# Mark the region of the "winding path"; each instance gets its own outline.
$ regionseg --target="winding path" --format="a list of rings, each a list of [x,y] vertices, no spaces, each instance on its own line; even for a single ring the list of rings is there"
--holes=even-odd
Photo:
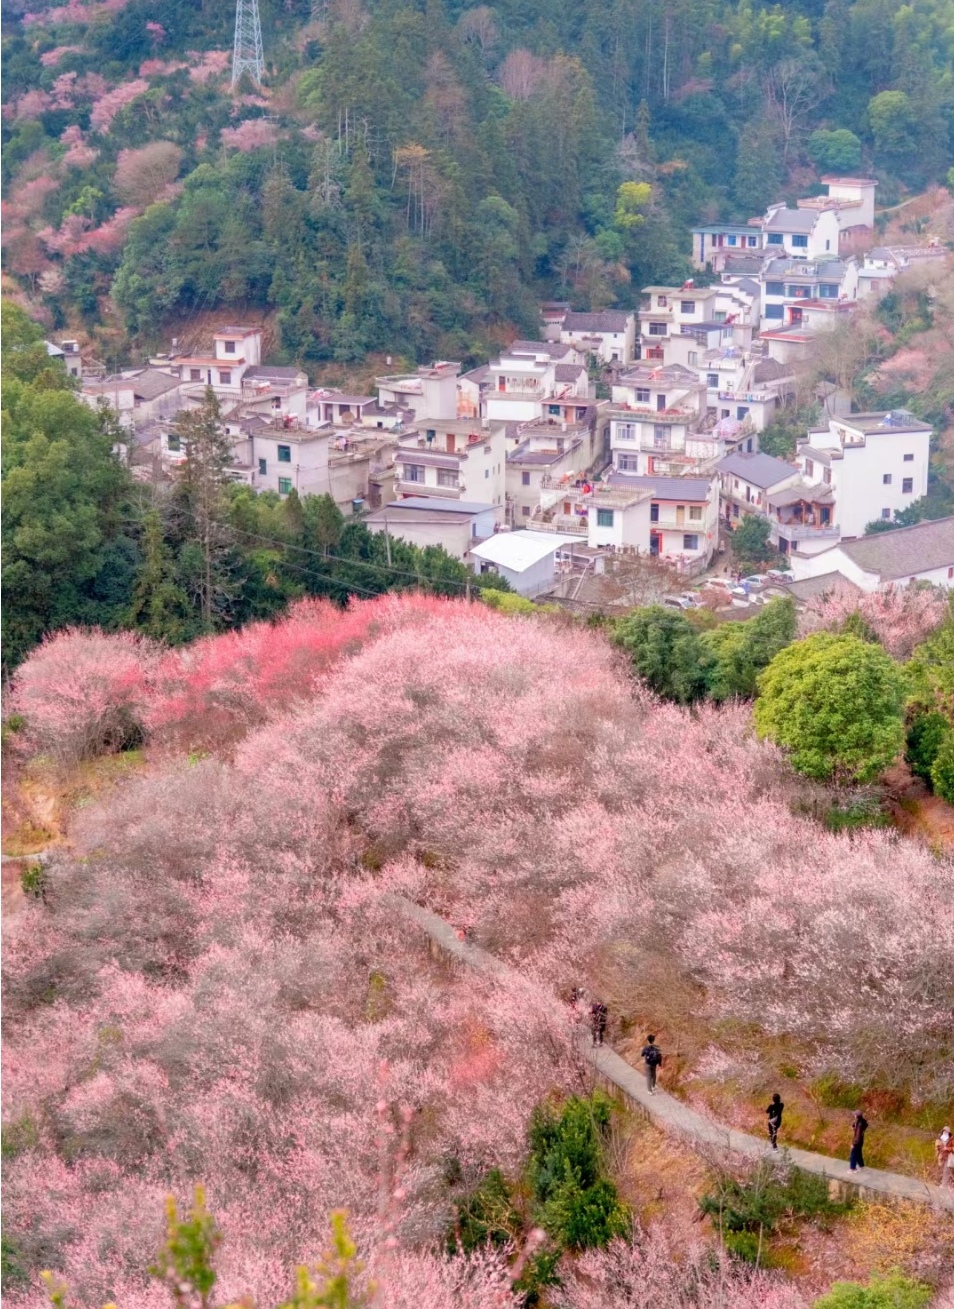
[[[619,1090],[639,1110],[668,1130],[674,1131],[695,1147],[703,1146],[760,1160],[771,1153],[765,1141],[706,1119],[660,1088],[650,1097],[642,1074],[609,1047],[593,1048],[587,1035],[578,1045],[579,1053],[603,1079]],[[852,1186],[859,1192],[901,1202],[919,1203],[954,1212],[954,1188],[945,1189],[910,1177],[876,1169],[851,1172],[846,1161],[790,1147],[785,1152],[791,1163],[803,1170],[826,1178],[837,1189]],[[480,972],[502,978],[519,976],[516,971],[487,951],[462,941],[453,927],[441,917],[400,895],[392,898],[396,908],[420,927],[442,951]]]

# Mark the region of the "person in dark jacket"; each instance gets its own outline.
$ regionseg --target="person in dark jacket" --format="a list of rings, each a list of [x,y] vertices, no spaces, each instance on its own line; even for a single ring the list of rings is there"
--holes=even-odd
[[[784,1105],[778,1092],[772,1095],[772,1100],[766,1110],[768,1121],[768,1133],[772,1148],[777,1150],[777,1137],[781,1124]]]
[[[856,1110],[854,1114],[852,1144],[849,1162],[850,1171],[865,1167],[863,1155],[864,1138],[868,1123],[860,1110]]]
[[[593,1041],[593,1046],[602,1046],[607,1023],[608,1012],[605,1004],[598,1001],[592,1004],[590,1012]]]
[[[655,1043],[655,1038],[653,1034],[648,1034],[647,1043],[640,1053],[645,1063],[647,1087],[650,1094],[655,1094],[657,1069],[663,1064],[663,1054]]]

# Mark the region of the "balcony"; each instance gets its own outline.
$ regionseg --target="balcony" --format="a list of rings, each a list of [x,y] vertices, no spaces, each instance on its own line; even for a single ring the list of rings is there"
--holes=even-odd
[[[770,518],[771,528],[771,541],[776,545],[780,536],[790,541],[817,540],[831,539],[838,540],[841,536],[840,528],[836,524],[786,523]]]
[[[700,416],[698,411],[675,407],[659,410],[654,409],[648,406],[632,406],[617,402],[610,405],[608,412],[611,419],[616,418],[627,419],[632,418],[655,423],[678,424],[686,424]]]
[[[434,483],[411,481],[396,477],[394,481],[394,492],[396,497],[412,496],[419,497],[432,497],[458,499],[461,497],[462,489],[459,483],[452,486],[438,485]]]

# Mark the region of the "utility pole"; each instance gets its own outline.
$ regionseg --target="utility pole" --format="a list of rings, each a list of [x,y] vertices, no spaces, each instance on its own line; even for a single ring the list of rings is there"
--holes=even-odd
[[[248,72],[254,82],[261,86],[264,70],[263,45],[258,0],[237,0],[231,85],[233,90],[244,72]]]
[[[386,545],[387,564],[390,569],[392,563],[391,552],[391,545],[387,519],[385,516],[384,521],[384,533]]]

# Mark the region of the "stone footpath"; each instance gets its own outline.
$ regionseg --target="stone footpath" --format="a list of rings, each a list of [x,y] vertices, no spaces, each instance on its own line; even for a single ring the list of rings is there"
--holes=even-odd
[[[608,1047],[593,1048],[588,1036],[578,1044],[579,1054],[594,1067],[600,1078],[619,1090],[634,1105],[660,1125],[679,1134],[693,1146],[734,1153],[757,1160],[773,1154],[766,1141],[710,1121],[658,1087],[655,1095],[649,1095],[643,1074]],[[797,1168],[827,1178],[833,1191],[851,1187],[866,1195],[904,1202],[915,1202],[954,1212],[954,1188],[945,1189],[906,1176],[869,1168],[851,1173],[846,1161],[794,1148],[786,1148],[784,1154]],[[516,975],[514,969],[486,951],[460,940],[455,929],[441,917],[401,896],[395,896],[394,906],[420,926],[441,950],[478,971],[501,978]]]

